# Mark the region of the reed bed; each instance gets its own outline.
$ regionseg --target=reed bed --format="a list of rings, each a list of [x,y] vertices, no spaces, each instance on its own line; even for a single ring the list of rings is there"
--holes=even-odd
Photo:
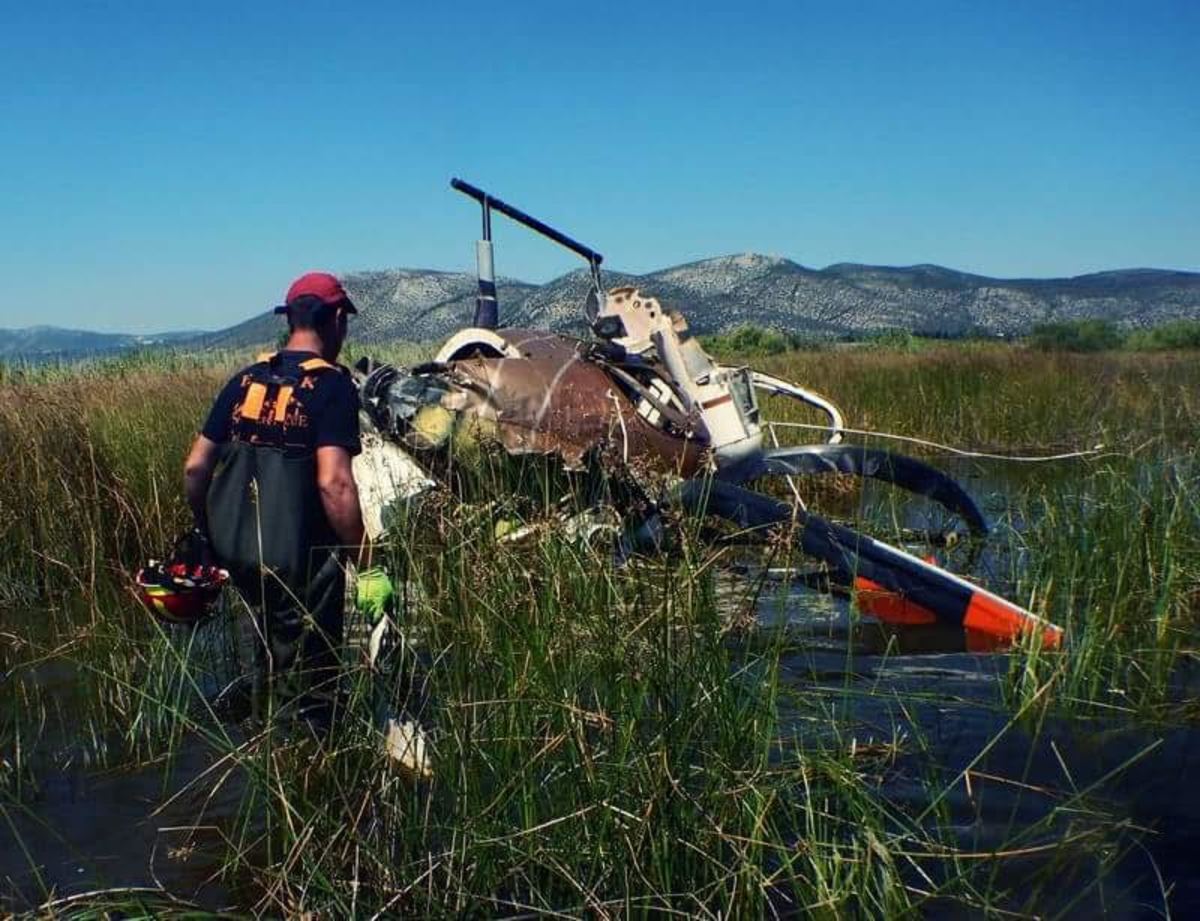
[[[187,523],[178,484],[180,460],[216,388],[237,362],[229,355],[218,365],[153,359],[0,380],[0,539],[0,665],[6,677],[0,712],[0,808],[8,818],[35,805],[42,772],[66,758],[95,767],[171,766],[185,740],[201,740],[215,765],[188,788],[205,804],[218,787],[238,789],[239,809],[215,818],[198,809],[194,825],[219,827],[221,872],[245,909],[267,913],[624,916],[893,916],[925,912],[1069,911],[1104,888],[1105,874],[1137,841],[1127,823],[1107,820],[1088,789],[1069,790],[1041,815],[980,852],[963,845],[949,801],[964,777],[939,770],[899,700],[894,723],[868,745],[836,695],[802,693],[780,678],[788,638],[732,614],[715,586],[722,554],[684,527],[672,556],[618,566],[606,550],[573,542],[548,526],[517,546],[497,539],[511,524],[540,522],[573,487],[545,465],[478,462],[467,505],[431,502],[396,527],[385,551],[405,597],[403,666],[386,682],[351,655],[345,710],[330,744],[321,747],[285,727],[231,722],[213,703],[213,689],[247,665],[238,652],[241,609],[186,636],[157,626],[133,601],[125,575]],[[768,370],[814,386],[837,401],[853,427],[914,434],[972,449],[1055,450],[1106,444],[1106,455],[1078,460],[1063,474],[1030,478],[993,500],[1000,552],[994,577],[1017,599],[1068,628],[1066,651],[1018,650],[996,692],[1002,725],[1037,734],[1046,719],[1182,719],[1195,707],[1173,678],[1195,652],[1200,523],[1194,450],[1200,370],[1179,355],[1060,356],[1001,346],[958,346],[907,354],[873,351],[796,352],[770,358]],[[434,778],[415,782],[388,767],[374,722],[381,695],[425,724],[436,747]],[[185,897],[157,891],[96,894],[93,910],[191,911]],[[749,584],[734,609],[749,612],[762,586]],[[775,418],[808,419],[787,407],[768,405]],[[54,910],[56,893],[21,894]],[[583,506],[595,492],[591,483],[573,498]]]
[[[1111,451],[1127,452],[1152,446],[1194,449],[1200,417],[1200,367],[1194,352],[1081,354],[1040,352],[1020,346],[967,342],[931,345],[916,352],[859,348],[790,353],[761,360],[763,369],[803,383],[832,398],[854,428],[922,437],[973,450],[1015,454],[1084,450],[1101,444]],[[773,416],[785,420],[801,418],[784,403]],[[897,449],[915,450],[902,444]]]

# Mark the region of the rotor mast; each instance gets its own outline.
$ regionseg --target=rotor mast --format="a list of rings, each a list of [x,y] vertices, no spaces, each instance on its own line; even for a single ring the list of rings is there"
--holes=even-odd
[[[493,209],[571,251],[589,263],[592,288],[598,305],[603,292],[600,276],[601,254],[515,207],[458,178],[452,178],[451,187],[480,203],[482,211],[482,238],[475,244],[479,287],[474,324],[478,328],[495,329],[499,322],[494,266],[491,221],[491,213]]]

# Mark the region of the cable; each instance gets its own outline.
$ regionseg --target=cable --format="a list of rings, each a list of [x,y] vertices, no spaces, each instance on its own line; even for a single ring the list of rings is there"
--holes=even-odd
[[[1092,449],[1045,456],[1018,456],[966,450],[935,442],[914,437],[884,432],[846,428],[839,429],[845,433],[895,440],[938,449],[958,456],[1026,463],[1066,460],[1097,455],[1103,451],[1105,446],[1101,443]],[[828,426],[802,423],[773,421],[771,425],[776,426],[828,431]]]

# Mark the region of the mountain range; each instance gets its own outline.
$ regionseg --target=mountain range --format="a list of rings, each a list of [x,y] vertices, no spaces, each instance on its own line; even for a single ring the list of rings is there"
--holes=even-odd
[[[69,359],[90,355],[100,355],[143,348],[189,344],[204,334],[195,330],[167,332],[150,335],[141,335],[118,333],[103,333],[40,325],[15,329],[0,329],[0,361],[7,359]]]
[[[630,284],[683,311],[695,333],[713,333],[748,324],[785,330],[814,338],[852,337],[884,329],[905,329],[919,334],[1017,336],[1044,322],[1096,318],[1127,328],[1143,328],[1182,318],[1200,319],[1200,273],[1151,269],[1127,269],[1059,279],[997,279],[932,265],[890,267],[843,263],[816,270],[773,255],[743,254],[708,259],[640,275],[604,272],[606,287]],[[417,269],[354,271],[340,277],[360,310],[352,332],[358,342],[438,340],[471,321],[477,284],[474,275]],[[275,342],[283,328],[281,319],[267,311],[219,331],[166,333],[156,336],[131,336],[39,327],[0,331],[0,358],[99,354],[158,344],[195,348],[237,348]],[[505,278],[498,282],[502,323],[580,333],[584,331],[582,306],[589,278],[582,268],[540,286]]]

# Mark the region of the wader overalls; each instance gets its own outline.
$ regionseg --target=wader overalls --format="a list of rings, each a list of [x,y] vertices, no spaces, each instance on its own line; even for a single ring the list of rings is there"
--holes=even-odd
[[[343,628],[345,577],[336,537],[325,514],[317,486],[316,451],[301,393],[315,389],[319,375],[340,373],[337,367],[317,357],[300,362],[299,373],[288,373],[279,355],[264,355],[242,375],[240,399],[234,410],[229,441],[223,444],[206,498],[211,547],[247,601],[259,611],[258,678],[255,696],[256,708],[262,716],[268,685],[278,689],[274,703],[310,721],[327,724],[334,701]]]

